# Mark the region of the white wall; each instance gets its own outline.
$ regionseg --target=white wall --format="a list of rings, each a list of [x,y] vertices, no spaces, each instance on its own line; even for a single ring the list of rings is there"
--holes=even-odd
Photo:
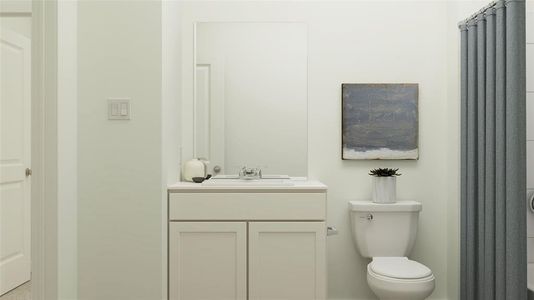
[[[162,299],[167,299],[167,277],[168,273],[167,264],[168,231],[167,210],[167,185],[180,180],[179,172],[180,164],[180,143],[181,135],[180,118],[180,114],[181,78],[181,24],[179,20],[175,15],[178,10],[178,6],[177,2],[171,1],[162,1],[162,48],[162,103],[161,107],[162,115],[162,177],[161,216],[160,220],[161,224],[162,248],[161,263],[161,277]]]
[[[448,4],[442,1],[406,1],[300,2],[227,2],[183,2],[177,16],[182,19],[184,45],[183,50],[183,77],[193,76],[191,40],[194,21],[294,21],[307,23],[309,31],[308,52],[309,97],[308,158],[309,177],[323,181],[329,186],[328,223],[338,228],[341,234],[328,238],[328,294],[330,299],[375,299],[366,282],[366,266],[369,261],[359,256],[352,242],[347,204],[350,199],[370,199],[371,178],[366,174],[370,168],[384,166],[401,168],[403,176],[399,178],[398,191],[400,198],[417,200],[423,203],[418,237],[412,257],[430,267],[436,276],[436,289],[431,299],[456,299],[456,287],[447,283],[458,278],[457,268],[448,268],[449,262],[457,263],[456,255],[448,253],[457,251],[457,231],[447,229],[456,226],[458,216],[448,217],[448,210],[454,210],[458,195],[455,170],[457,170],[457,154],[449,152],[458,148],[457,126],[452,124],[459,114],[450,101],[458,101],[457,97],[448,93],[449,33]],[[341,82],[420,83],[420,159],[416,161],[379,162],[375,161],[342,161],[340,156],[341,138]],[[183,85],[183,99],[191,99],[193,85]],[[190,132],[183,131],[184,143],[190,141]],[[183,109],[190,109],[186,102]],[[184,122],[188,117],[183,113]]]
[[[77,125],[78,101],[77,81],[78,77],[77,60],[77,1],[59,1],[57,8],[58,35],[57,39],[58,47],[57,93],[58,109],[57,115],[58,155],[57,165],[58,169],[58,281],[58,299],[77,299],[78,268],[77,235],[78,231],[77,208],[78,203],[77,186],[78,160],[77,156],[78,130]]]
[[[163,292],[162,285],[164,273],[162,269],[163,241],[162,233],[164,182],[163,159],[162,120],[162,4],[158,1],[79,1],[78,6],[78,155],[78,269],[78,299],[98,300],[137,299],[142,300],[162,298]],[[109,97],[131,97],[131,121],[107,121],[107,101]]]

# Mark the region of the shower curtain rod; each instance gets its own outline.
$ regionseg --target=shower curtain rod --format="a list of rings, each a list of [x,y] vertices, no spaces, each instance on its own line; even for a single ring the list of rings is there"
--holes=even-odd
[[[489,9],[495,6],[499,1],[500,0],[495,0],[497,1],[491,1],[490,3],[483,7],[481,9],[474,13],[470,16],[462,21],[457,24],[459,25],[466,24],[467,22],[472,20],[476,18],[479,15]]]

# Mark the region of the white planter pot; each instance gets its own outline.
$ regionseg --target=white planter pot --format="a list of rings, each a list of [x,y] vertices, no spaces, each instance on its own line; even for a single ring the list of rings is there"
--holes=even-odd
[[[378,203],[396,203],[396,176],[385,177],[373,176],[373,202]]]

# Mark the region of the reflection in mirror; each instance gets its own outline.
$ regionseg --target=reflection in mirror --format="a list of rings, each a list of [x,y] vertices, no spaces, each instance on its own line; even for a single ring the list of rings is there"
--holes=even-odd
[[[219,174],[238,174],[242,166],[262,168],[262,174],[274,174],[294,176],[307,176],[307,27],[303,23],[232,23],[210,22],[196,24],[195,115],[195,156],[210,159],[210,173]]]

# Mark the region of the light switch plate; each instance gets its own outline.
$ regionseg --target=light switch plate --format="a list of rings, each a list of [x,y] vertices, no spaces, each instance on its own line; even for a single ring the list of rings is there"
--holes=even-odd
[[[129,98],[116,99],[118,98],[110,99],[112,98],[108,99],[108,120],[129,120],[131,115],[131,111],[130,100]]]

